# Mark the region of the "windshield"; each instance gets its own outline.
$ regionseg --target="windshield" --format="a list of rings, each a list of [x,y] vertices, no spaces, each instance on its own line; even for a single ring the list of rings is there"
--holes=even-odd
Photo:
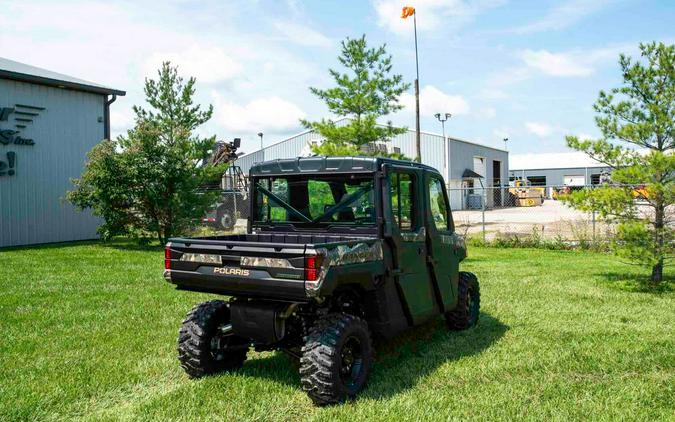
[[[270,223],[316,224],[375,224],[375,216],[373,180],[372,175],[361,175],[343,174],[341,175],[270,177],[255,178],[253,187],[255,191],[255,221]]]

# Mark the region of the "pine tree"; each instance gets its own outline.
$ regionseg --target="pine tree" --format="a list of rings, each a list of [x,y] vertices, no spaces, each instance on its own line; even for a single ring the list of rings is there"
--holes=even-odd
[[[410,85],[403,82],[402,76],[397,74],[392,75],[392,57],[386,53],[386,44],[376,48],[368,48],[365,35],[356,39],[348,38],[341,43],[342,49],[338,60],[345,69],[344,73],[330,68],[329,72],[337,86],[328,89],[310,88],[311,92],[325,102],[330,112],[339,117],[346,117],[350,120],[343,126],[325,118],[318,122],[302,121],[304,126],[319,133],[324,140],[322,144],[313,146],[312,151],[319,155],[363,155],[363,146],[377,142],[387,142],[394,136],[406,132],[408,128],[396,128],[389,122],[385,125],[377,125],[377,119],[399,110],[403,107],[399,102],[399,97]]]
[[[675,237],[674,227],[675,169],[675,46],[661,43],[640,44],[642,62],[621,54],[619,62],[623,78],[623,85],[608,92],[601,91],[594,107],[598,115],[595,120],[603,138],[593,141],[580,139],[574,136],[566,137],[567,143],[571,148],[581,151],[612,168],[612,183],[595,189],[588,189],[575,192],[566,199],[572,206],[586,211],[597,210],[602,218],[618,223],[614,248],[618,255],[651,268],[651,282],[656,284],[662,281],[664,266],[673,258]],[[636,202],[637,197],[646,205],[641,205]]]

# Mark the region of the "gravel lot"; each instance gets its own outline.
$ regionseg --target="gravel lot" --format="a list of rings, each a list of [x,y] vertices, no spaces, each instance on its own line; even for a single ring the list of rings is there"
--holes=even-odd
[[[553,237],[560,236],[571,240],[577,238],[581,234],[587,234],[592,235],[592,218],[591,214],[578,211],[571,208],[558,201],[546,200],[541,206],[529,207],[516,207],[485,210],[485,229],[489,238],[499,233],[504,234],[531,234],[535,229],[546,237]],[[453,218],[459,231],[473,234],[482,232],[482,212],[478,210],[468,210],[464,211],[453,211]],[[596,230],[605,230],[609,227],[605,224],[596,223]]]

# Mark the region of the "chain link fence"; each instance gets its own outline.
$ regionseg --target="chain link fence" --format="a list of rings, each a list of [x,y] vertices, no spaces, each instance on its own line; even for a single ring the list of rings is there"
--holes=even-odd
[[[561,198],[575,190],[598,187],[600,185],[576,186],[559,185],[549,186],[516,186],[468,188],[452,188],[448,190],[454,220],[457,231],[469,238],[477,238],[484,241],[528,239],[532,243],[544,241],[568,244],[585,244],[605,242],[613,237],[615,229],[613,224],[600,218],[596,211],[586,212],[577,210],[567,205]],[[647,214],[652,210],[647,205],[644,191],[638,186],[630,187],[636,202],[638,213]]]
[[[488,242],[496,240],[520,240],[558,242],[569,244],[586,244],[606,241],[612,238],[615,230],[613,225],[599,218],[596,212],[583,212],[570,207],[559,198],[564,195],[578,189],[598,187],[594,186],[545,186],[448,188],[448,196],[457,232],[470,239],[476,239]],[[193,235],[199,236],[233,234],[246,232],[249,209],[249,200],[248,193],[244,191],[222,191],[220,199],[206,215],[196,220]],[[646,213],[650,212],[650,208],[641,204],[645,202],[640,187],[633,187],[634,197],[639,209]]]

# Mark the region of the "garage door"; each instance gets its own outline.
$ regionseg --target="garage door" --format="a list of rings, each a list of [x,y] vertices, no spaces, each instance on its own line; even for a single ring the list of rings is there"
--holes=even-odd
[[[569,186],[581,186],[585,185],[585,176],[583,175],[565,175],[563,179],[564,183],[564,185]]]

